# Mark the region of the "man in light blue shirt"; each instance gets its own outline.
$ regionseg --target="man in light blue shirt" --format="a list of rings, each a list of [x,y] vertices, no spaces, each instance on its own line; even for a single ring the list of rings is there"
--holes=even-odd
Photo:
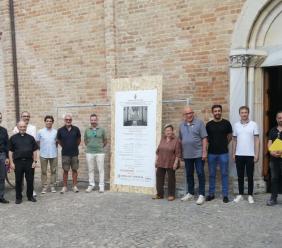
[[[56,143],[57,130],[52,128],[54,121],[54,120],[53,116],[48,115],[44,117],[45,126],[46,127],[40,130],[37,135],[37,140],[40,147],[40,158],[41,170],[42,194],[46,193],[48,188],[47,179],[47,173],[48,161],[50,165],[51,176],[50,181],[51,192],[55,194],[56,190],[54,186],[56,179],[56,173],[58,160],[57,159],[57,141]]]

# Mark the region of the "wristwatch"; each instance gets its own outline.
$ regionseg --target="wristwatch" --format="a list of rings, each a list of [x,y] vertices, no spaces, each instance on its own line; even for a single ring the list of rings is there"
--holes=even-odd
[[[35,160],[34,163],[37,163],[39,161]]]

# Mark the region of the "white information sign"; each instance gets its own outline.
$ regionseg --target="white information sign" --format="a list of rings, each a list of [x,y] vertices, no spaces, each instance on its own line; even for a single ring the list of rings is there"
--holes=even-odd
[[[138,186],[147,187],[155,187],[155,165],[156,137],[156,120],[157,98],[157,90],[138,90],[136,91],[122,91],[116,92],[115,99],[116,99],[115,108],[115,174],[114,183],[118,185]]]

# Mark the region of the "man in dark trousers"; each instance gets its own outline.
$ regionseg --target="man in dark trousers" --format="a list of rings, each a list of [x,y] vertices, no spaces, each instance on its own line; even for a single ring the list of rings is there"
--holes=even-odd
[[[36,200],[33,196],[33,186],[34,176],[33,171],[37,161],[36,162],[38,146],[33,136],[26,133],[27,126],[24,121],[20,121],[17,125],[19,132],[10,138],[9,147],[9,156],[11,167],[15,170],[16,188],[16,199],[15,203],[18,204],[22,203],[22,185],[23,175],[25,174],[26,181],[27,185],[27,192],[26,192],[28,200],[32,202],[36,202]]]
[[[4,198],[5,188],[5,180],[6,170],[5,165],[9,163],[8,154],[8,134],[6,129],[1,126],[0,127],[0,203],[10,203]],[[0,125],[2,121],[2,115],[0,112]]]
[[[268,206],[272,206],[277,204],[277,199],[279,191],[279,182],[282,175],[282,150],[277,150],[279,151],[271,151],[270,154],[270,161],[271,181],[271,196],[267,203]],[[282,140],[282,111],[278,111],[276,115],[277,126],[273,127],[269,132],[268,143],[268,149],[276,139],[278,139]]]

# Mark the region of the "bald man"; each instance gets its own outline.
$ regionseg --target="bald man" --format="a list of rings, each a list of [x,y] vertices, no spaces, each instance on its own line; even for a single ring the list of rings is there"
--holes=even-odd
[[[33,196],[33,185],[34,177],[33,170],[36,164],[37,153],[38,147],[34,137],[26,133],[27,125],[24,121],[20,121],[17,125],[19,132],[10,138],[9,147],[9,157],[11,168],[15,170],[16,188],[16,204],[22,203],[22,188],[23,176],[25,175],[27,186],[27,190],[26,194],[29,202],[36,202],[36,200]]]
[[[205,200],[205,180],[204,165],[207,158],[207,133],[204,122],[194,116],[194,110],[190,107],[185,107],[183,111],[183,117],[184,121],[180,124],[179,131],[179,137],[182,144],[182,148],[183,156],[185,163],[186,175],[186,179],[188,187],[188,193],[180,200],[185,201],[190,200],[194,198],[194,170],[195,168],[198,176],[199,186],[199,196],[196,202],[199,205],[203,204]]]

